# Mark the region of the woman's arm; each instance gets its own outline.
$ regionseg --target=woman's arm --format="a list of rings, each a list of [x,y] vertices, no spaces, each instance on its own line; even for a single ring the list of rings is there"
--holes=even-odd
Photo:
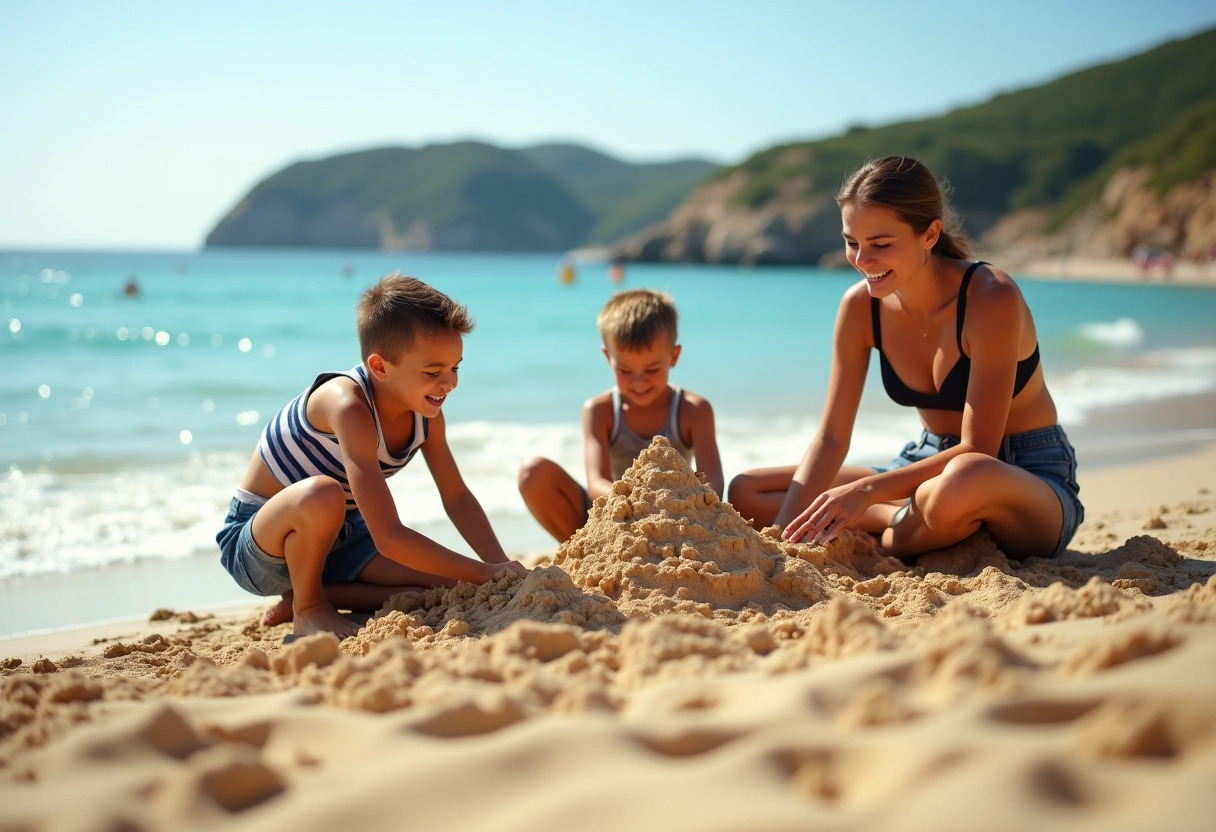
[[[867,373],[872,343],[868,291],[862,281],[847,290],[839,305],[834,328],[832,360],[827,393],[821,423],[795,471],[789,489],[774,522],[783,528],[829,486],[839,472],[847,455]]]
[[[968,298],[964,340],[971,363],[966,399],[960,432],[961,447],[996,457],[1005,435],[1011,406],[1023,326],[1028,313],[1019,290],[1010,277],[989,267],[980,267]]]

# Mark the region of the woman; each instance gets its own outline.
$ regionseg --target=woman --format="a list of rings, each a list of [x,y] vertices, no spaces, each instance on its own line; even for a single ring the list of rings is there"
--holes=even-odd
[[[985,525],[1008,557],[1055,556],[1063,552],[1084,516],[1076,480],[1075,452],[1057,422],[1056,407],[1044,383],[1034,322],[1018,287],[1007,274],[985,263],[970,261],[967,240],[956,229],[936,178],[922,163],[908,157],[890,156],[868,163],[850,177],[837,196],[848,260],[864,277],[846,291],[838,309],[827,398],[821,424],[798,466],[747,471],[734,478],[729,488],[728,500],[758,528],[776,523],[789,541],[825,544],[847,528],[880,534],[883,547],[896,556],[910,556],[957,543]],[[878,349],[884,386],[893,401],[917,408],[925,432],[888,466],[871,469],[844,465],[872,349]]]

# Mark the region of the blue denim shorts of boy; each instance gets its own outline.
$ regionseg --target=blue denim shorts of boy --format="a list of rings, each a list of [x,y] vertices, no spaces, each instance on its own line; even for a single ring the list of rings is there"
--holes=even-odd
[[[252,520],[262,505],[233,497],[223,526],[216,538],[220,548],[222,565],[240,586],[248,592],[262,596],[280,595],[292,588],[286,559],[268,554],[259,547],[252,535]],[[323,583],[342,583],[355,581],[362,570],[378,553],[362,515],[356,509],[346,512],[345,521],[326,560],[322,577]]]
[[[1076,479],[1077,462],[1075,452],[1061,426],[1052,426],[1005,437],[997,458],[1031,473],[1047,483],[1059,498],[1063,513],[1063,526],[1055,550],[1049,557],[1056,557],[1063,553],[1084,518],[1084,508],[1079,498],[1079,486]],[[936,434],[924,430],[920,440],[908,443],[899,456],[886,466],[875,466],[874,470],[880,473],[912,464],[956,445],[961,441],[958,436]]]

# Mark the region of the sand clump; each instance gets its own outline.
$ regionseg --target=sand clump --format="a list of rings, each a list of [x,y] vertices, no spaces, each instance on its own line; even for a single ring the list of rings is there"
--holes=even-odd
[[[586,526],[525,577],[396,596],[345,642],[325,633],[283,643],[289,625],[263,629],[255,616],[229,618],[157,611],[149,633],[133,633],[59,655],[0,655],[0,806],[0,829],[80,825],[85,819],[47,800],[43,788],[97,790],[115,779],[93,810],[115,828],[203,828],[239,817],[268,829],[329,818],[374,825],[393,813],[401,782],[414,783],[409,810],[452,824],[452,783],[476,779],[505,813],[528,793],[534,802],[505,828],[614,828],[642,809],[697,828],[797,828],[832,818],[880,828],[937,828],[941,798],[975,829],[993,808],[970,803],[981,782],[1007,797],[1011,829],[1045,817],[1084,794],[1124,794],[1131,764],[1151,758],[1164,768],[1137,774],[1136,801],[1122,797],[1128,829],[1164,813],[1177,825],[1195,825],[1189,812],[1216,772],[1216,732],[1210,704],[1216,693],[1216,537],[1204,524],[1216,503],[1210,496],[1149,514],[1169,518],[1160,538],[1143,533],[1144,516],[1101,517],[1084,527],[1077,546],[1059,560],[1010,561],[985,532],[909,565],[885,555],[869,535],[847,533],[825,548],[784,543],[773,528],[758,533],[702,483],[661,437],[593,508]],[[588,814],[578,795],[604,792],[603,777],[629,799]],[[682,802],[654,783],[691,785],[711,777],[713,796]],[[733,816],[733,805],[753,806],[758,816]],[[1008,728],[1034,725],[1039,741]],[[459,800],[469,827],[478,810]],[[538,783],[565,784],[534,794]],[[330,803],[308,797],[318,787]]]

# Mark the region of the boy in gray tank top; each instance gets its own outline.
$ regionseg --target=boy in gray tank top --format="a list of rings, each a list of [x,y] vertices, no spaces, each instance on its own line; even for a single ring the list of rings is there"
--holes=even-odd
[[[713,411],[707,399],[668,383],[668,376],[682,352],[677,342],[677,312],[671,297],[653,290],[641,289],[616,293],[601,310],[598,321],[604,355],[614,374],[615,386],[584,402],[582,416],[587,488],[582,487],[558,462],[538,456],[520,467],[519,490],[532,515],[561,543],[585,523],[593,500],[607,493],[655,436],[662,435],[704,475],[710,487],[721,496],[723,489],[723,474],[716,440]]]

